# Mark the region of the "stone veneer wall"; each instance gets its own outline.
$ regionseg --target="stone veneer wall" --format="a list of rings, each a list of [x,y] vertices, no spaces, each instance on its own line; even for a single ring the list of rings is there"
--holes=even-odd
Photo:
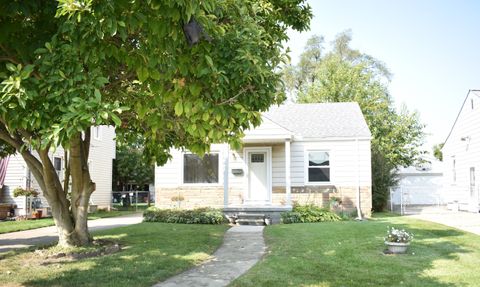
[[[156,193],[156,206],[162,208],[187,208],[206,207],[223,208],[223,195],[224,191],[222,186],[204,187],[206,186],[185,186],[176,188],[157,188]],[[315,186],[303,186],[301,187],[292,187],[292,201],[301,204],[314,204],[318,206],[328,207],[330,197],[338,197],[342,199],[341,211],[349,212],[354,211],[356,207],[356,197],[357,187]],[[371,215],[372,204],[371,187],[366,186],[361,188],[361,209],[363,214],[368,217]],[[285,187],[278,187],[273,187],[272,196],[272,205],[285,205]],[[243,202],[243,190],[239,189],[230,188],[228,201],[229,205],[241,205]],[[179,197],[184,200],[178,200]]]
[[[156,201],[155,206],[162,208],[188,208],[188,209],[200,207],[206,207],[223,208],[224,190],[222,186],[214,186],[210,187],[202,186],[182,186],[184,187],[172,188],[156,188]],[[179,198],[184,200],[178,200]]]
[[[297,203],[302,205],[309,204],[325,207],[329,207],[329,199],[332,197],[336,197],[341,198],[342,202],[339,208],[346,212],[353,212],[356,207],[356,201],[357,187],[347,187],[325,186],[303,186],[299,187],[292,187],[291,192],[292,202]],[[361,200],[361,210],[363,214],[368,217],[371,216],[372,202],[371,187],[365,186],[360,188]],[[272,204],[276,204],[285,205],[285,187],[273,187]]]

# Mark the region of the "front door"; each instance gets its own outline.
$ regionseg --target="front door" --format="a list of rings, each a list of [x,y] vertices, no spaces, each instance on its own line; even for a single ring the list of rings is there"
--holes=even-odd
[[[250,203],[267,203],[270,199],[270,191],[269,182],[268,175],[269,177],[268,167],[269,169],[268,162],[268,152],[264,151],[247,151],[248,161],[248,188],[247,201]]]

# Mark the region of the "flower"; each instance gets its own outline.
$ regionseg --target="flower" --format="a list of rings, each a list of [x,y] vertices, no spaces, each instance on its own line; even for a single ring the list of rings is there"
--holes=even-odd
[[[413,239],[413,234],[408,232],[403,229],[397,229],[394,227],[388,227],[387,230],[387,236],[384,238],[385,242],[404,243],[408,243],[412,241]]]

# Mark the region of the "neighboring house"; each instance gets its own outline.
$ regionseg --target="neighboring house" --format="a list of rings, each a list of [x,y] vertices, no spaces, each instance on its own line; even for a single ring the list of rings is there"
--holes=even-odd
[[[263,122],[258,128],[246,131],[243,140],[243,148],[239,150],[231,150],[227,144],[215,144],[211,146],[211,152],[202,158],[187,151],[171,150],[172,158],[165,166],[157,166],[155,172],[156,206],[163,208],[179,207],[183,208],[206,207],[224,208],[226,212],[247,211],[290,210],[293,202],[328,206],[330,197],[340,197],[345,211],[354,211],[357,205],[357,194],[360,194],[361,210],[368,217],[371,213],[371,156],[370,143],[371,135],[362,113],[357,103],[324,103],[322,104],[288,104],[273,108],[262,114]]]
[[[391,201],[395,210],[401,205],[414,206],[437,205],[437,206],[446,204],[447,200],[443,190],[443,163],[432,157],[424,158],[424,163],[418,165],[405,168],[401,167],[398,171],[399,180],[397,186],[392,188]]]
[[[91,205],[96,205],[101,208],[111,208],[112,194],[112,161],[115,157],[115,131],[113,127],[105,126],[92,127],[89,159],[88,163],[92,179],[96,184],[96,191],[93,192],[90,199]],[[25,215],[26,207],[25,197],[19,197],[15,198],[12,191],[19,186],[25,188],[29,186],[41,192],[41,190],[33,175],[29,170],[23,158],[19,154],[15,154],[9,157],[4,182],[3,192],[0,193],[0,203],[13,204],[17,205],[16,215]],[[63,182],[64,170],[64,149],[60,147],[50,154],[52,162],[60,177]],[[41,207],[48,207],[48,203],[44,197],[40,195]]]
[[[480,90],[469,90],[455,121],[442,149],[444,166],[444,187],[448,195],[449,205],[450,208],[474,212],[479,212],[480,194],[477,180],[480,168]]]

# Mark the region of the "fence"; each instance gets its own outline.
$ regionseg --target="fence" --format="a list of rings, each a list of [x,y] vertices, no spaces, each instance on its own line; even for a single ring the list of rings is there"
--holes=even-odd
[[[149,191],[112,191],[112,204],[114,208],[121,210],[134,210],[136,211],[144,209],[151,205],[154,201],[153,193]]]

